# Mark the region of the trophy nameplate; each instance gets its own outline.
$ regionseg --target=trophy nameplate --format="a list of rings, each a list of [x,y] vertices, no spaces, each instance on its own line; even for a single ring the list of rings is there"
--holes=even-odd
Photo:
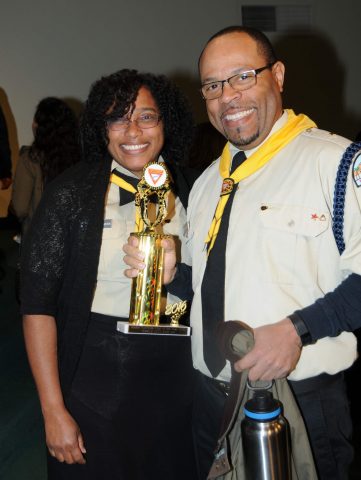
[[[151,162],[144,166],[142,178],[138,184],[135,199],[135,205],[144,224],[143,231],[130,234],[139,238],[139,248],[145,255],[143,262],[146,266],[132,281],[129,322],[117,321],[117,330],[123,333],[134,334],[176,335],[189,336],[191,331],[190,327],[179,325],[178,321],[180,316],[186,312],[186,302],[180,302],[166,307],[165,315],[171,315],[171,324],[160,323],[164,251],[160,241],[170,236],[156,233],[155,228],[163,223],[167,215],[166,197],[170,189],[168,172],[163,162]],[[148,211],[150,197],[157,196],[157,208],[155,219],[150,220]]]

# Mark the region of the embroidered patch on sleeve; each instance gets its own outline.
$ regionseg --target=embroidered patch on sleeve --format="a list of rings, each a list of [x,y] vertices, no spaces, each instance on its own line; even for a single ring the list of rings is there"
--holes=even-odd
[[[359,153],[354,160],[353,165],[353,178],[358,188],[359,187],[361,186],[361,153]]]

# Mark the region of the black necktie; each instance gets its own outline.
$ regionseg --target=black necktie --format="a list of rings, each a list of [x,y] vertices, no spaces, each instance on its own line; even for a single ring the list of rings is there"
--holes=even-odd
[[[230,214],[235,193],[238,187],[235,184],[226,205],[222,217],[219,230],[213,247],[209,254],[202,283],[201,291],[202,303],[203,339],[203,352],[205,362],[213,377],[217,377],[226,364],[225,360],[217,345],[216,332],[217,325],[224,321],[225,276],[226,262],[226,245]],[[240,151],[234,157],[232,163],[231,174],[246,158],[244,152]]]
[[[131,202],[134,202],[134,196],[135,194],[123,189],[123,188],[119,187],[119,205],[122,206]],[[136,189],[139,182],[138,178],[131,177],[124,174],[113,168],[112,173],[121,178],[131,185]]]

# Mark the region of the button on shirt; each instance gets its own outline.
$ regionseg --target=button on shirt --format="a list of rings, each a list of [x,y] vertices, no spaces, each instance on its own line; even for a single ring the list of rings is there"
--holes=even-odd
[[[350,142],[342,137],[317,129],[311,129],[299,135],[258,171],[240,182],[233,203],[228,232],[226,254],[225,301],[225,320],[240,320],[253,327],[277,322],[295,311],[311,304],[341,283],[352,271],[361,275],[361,188],[357,188],[350,175],[346,192],[344,235],[346,242],[346,249],[340,258],[333,235],[331,218],[333,195],[337,169],[343,153]],[[188,210],[188,221],[189,229],[187,243],[192,260],[192,276],[194,295],[191,312],[193,362],[196,368],[206,375],[211,376],[203,359],[202,331],[201,285],[206,262],[205,241],[217,203],[222,182],[218,159],[199,178],[192,189]],[[349,367],[356,358],[356,339],[352,333],[343,333],[336,338],[323,338],[315,344],[303,348],[299,363],[288,378],[296,380],[312,377],[324,372],[334,374]],[[285,112],[274,126],[270,134],[283,126],[288,116]],[[229,363],[217,378],[227,381],[230,379],[230,368]],[[247,158],[254,150],[245,151]]]
[[[130,234],[135,231],[135,209],[134,202],[119,206],[119,187],[111,183],[108,189],[105,210],[102,241],[98,269],[97,282],[92,307],[93,312],[124,318],[129,316],[131,280],[124,276],[124,270],[128,268],[123,259],[124,255],[122,248],[127,241]],[[186,222],[186,212],[179,199],[175,198],[175,208],[169,222],[165,223],[163,229],[164,233],[174,235],[183,245]],[[111,170],[115,169],[127,175],[137,177],[113,160]],[[173,303],[178,301],[177,297],[168,295],[168,302]],[[187,257],[183,256],[181,261],[187,261]],[[179,256],[183,255],[179,251]]]

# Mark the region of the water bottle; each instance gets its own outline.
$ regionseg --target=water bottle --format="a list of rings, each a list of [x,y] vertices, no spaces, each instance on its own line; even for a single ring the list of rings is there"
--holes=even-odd
[[[292,476],[291,471],[290,440],[289,426],[287,420],[281,415],[282,405],[278,400],[274,399],[272,393],[266,390],[255,390],[253,398],[247,401],[244,407],[244,412],[245,416],[241,423],[241,428],[246,478],[248,480],[291,480]]]

